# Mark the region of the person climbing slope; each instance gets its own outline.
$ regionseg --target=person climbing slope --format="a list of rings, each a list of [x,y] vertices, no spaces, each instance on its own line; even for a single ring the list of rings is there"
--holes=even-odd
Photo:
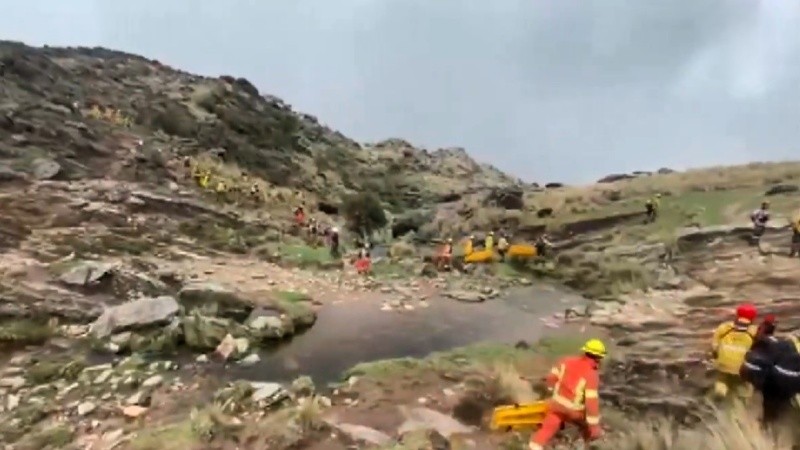
[[[790,257],[800,256],[800,210],[792,220],[792,235],[791,244]]]
[[[765,232],[766,226],[770,218],[769,208],[770,204],[768,201],[763,201],[760,208],[752,212],[750,218],[753,225],[753,231],[751,239],[751,243],[755,245],[759,243],[761,238]]]
[[[795,389],[788,389],[777,382],[787,374],[789,378],[800,379],[800,373],[793,371],[788,371],[778,365],[779,361],[787,361],[787,359],[797,355],[797,350],[792,342],[787,339],[781,339],[775,336],[776,325],[775,316],[768,315],[759,326],[753,345],[746,355],[740,370],[740,375],[743,380],[749,383],[762,394],[762,421],[766,424],[772,424],[786,416],[791,407],[791,401],[796,393]]]
[[[539,430],[532,435],[529,445],[529,450],[542,450],[566,423],[573,423],[581,428],[583,437],[586,442],[598,439],[602,435],[599,410],[599,365],[606,355],[605,345],[599,339],[590,339],[582,348],[583,355],[564,358],[554,367],[546,378],[546,383],[553,393],[548,402],[548,411]]]
[[[739,306],[736,310],[736,316],[734,320],[725,322],[719,325],[712,336],[712,351],[715,362],[715,366],[717,373],[717,379],[714,385],[714,396],[720,399],[726,398],[731,391],[736,391],[736,395],[740,397],[749,397],[751,393],[751,385],[740,378],[740,369],[744,361],[745,355],[752,345],[756,336],[757,328],[753,323],[757,315],[757,310],[754,305],[747,303]]]
[[[654,222],[657,218],[660,206],[660,202],[661,194],[657,192],[653,197],[649,198],[645,203],[645,210],[648,223],[649,222]]]

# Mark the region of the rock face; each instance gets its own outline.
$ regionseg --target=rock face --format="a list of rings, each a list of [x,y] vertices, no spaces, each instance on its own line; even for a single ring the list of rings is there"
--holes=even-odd
[[[91,325],[91,332],[96,337],[103,338],[123,331],[142,328],[169,323],[179,312],[179,305],[173,297],[167,296],[152,298],[143,298],[109,308]]]

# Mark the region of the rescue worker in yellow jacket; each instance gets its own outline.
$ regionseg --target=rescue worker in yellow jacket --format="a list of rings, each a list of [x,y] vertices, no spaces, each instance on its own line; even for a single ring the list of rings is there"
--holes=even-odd
[[[465,240],[464,244],[464,248],[463,250],[464,256],[468,256],[474,252],[474,242],[475,236],[471,235]]]
[[[494,231],[490,231],[486,237],[485,236],[484,246],[485,250],[490,251],[492,251],[494,247]]]
[[[714,395],[718,398],[726,398],[733,390],[738,397],[749,397],[752,393],[752,386],[740,378],[740,369],[747,353],[754,342],[758,326],[754,324],[757,314],[757,310],[755,306],[749,303],[740,305],[736,310],[736,316],[735,320],[723,323],[716,328],[712,340],[712,350],[715,361],[715,366],[717,373],[717,379],[714,385]]]

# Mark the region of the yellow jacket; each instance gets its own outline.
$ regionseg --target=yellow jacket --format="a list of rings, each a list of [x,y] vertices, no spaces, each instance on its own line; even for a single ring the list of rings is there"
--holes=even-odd
[[[469,255],[473,253],[473,240],[471,239],[467,239],[464,244],[464,256]]]
[[[793,220],[792,227],[794,232],[796,233],[800,233],[800,216]]]
[[[489,235],[485,237],[485,249],[489,251],[493,250],[494,244],[494,240],[493,236]]]
[[[744,360],[745,355],[752,345],[757,331],[757,326],[746,322],[729,321],[718,326],[713,335],[712,340],[712,349],[714,353],[716,369],[720,372],[737,375]]]

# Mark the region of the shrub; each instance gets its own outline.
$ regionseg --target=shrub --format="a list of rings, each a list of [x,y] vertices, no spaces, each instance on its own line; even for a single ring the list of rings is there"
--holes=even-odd
[[[173,102],[168,104],[164,110],[156,115],[153,120],[153,125],[159,128],[166,133],[182,137],[191,137],[195,135],[197,131],[197,125],[193,117],[186,107],[176,102]]]
[[[342,210],[349,229],[355,232],[369,235],[374,231],[386,226],[388,222],[385,212],[378,197],[370,192],[365,192],[349,196],[343,201]]]

